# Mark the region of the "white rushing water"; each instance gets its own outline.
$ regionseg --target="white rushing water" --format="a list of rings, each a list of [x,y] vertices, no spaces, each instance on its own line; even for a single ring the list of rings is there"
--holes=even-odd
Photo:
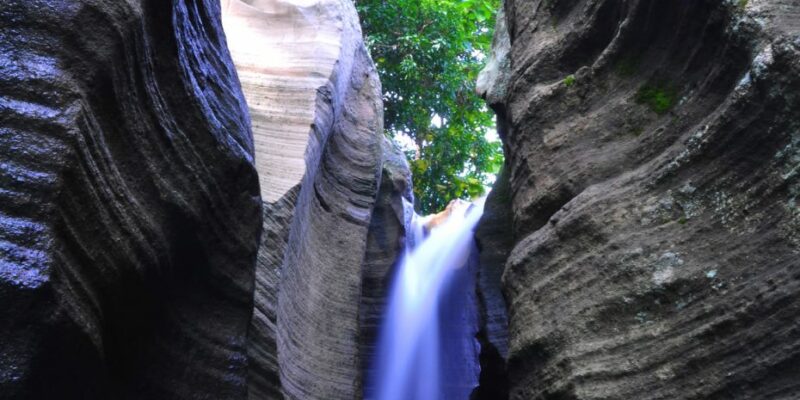
[[[371,393],[367,393],[367,398],[377,400],[466,400],[477,381],[479,370],[477,359],[478,345],[474,339],[475,327],[473,288],[467,286],[475,281],[467,270],[468,261],[474,245],[473,231],[483,212],[484,198],[475,202],[454,207],[446,221],[433,229],[426,238],[423,227],[428,219],[414,215],[408,229],[408,244],[405,255],[394,278],[372,370]]]

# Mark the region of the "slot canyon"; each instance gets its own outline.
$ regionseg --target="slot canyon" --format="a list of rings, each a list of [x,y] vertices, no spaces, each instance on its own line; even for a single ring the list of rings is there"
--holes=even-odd
[[[505,160],[487,197],[428,216],[416,215],[410,161],[385,130],[382,85],[354,0],[2,0],[0,7],[0,391],[0,399],[496,400],[705,399],[800,400],[800,0],[502,0],[490,53],[474,85],[495,118]],[[421,395],[407,388],[420,380],[434,388]],[[415,286],[405,295],[399,279],[413,279]],[[405,355],[405,375],[391,371]],[[408,311],[400,305],[424,304]]]

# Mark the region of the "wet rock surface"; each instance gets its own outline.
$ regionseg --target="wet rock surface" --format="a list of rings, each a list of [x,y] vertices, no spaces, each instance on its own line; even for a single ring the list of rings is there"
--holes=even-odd
[[[508,355],[508,324],[507,307],[502,291],[502,276],[507,258],[513,247],[513,237],[511,233],[512,216],[509,205],[509,193],[507,168],[498,175],[497,181],[487,198],[482,219],[476,230],[476,240],[478,256],[476,271],[476,291],[480,316],[478,338],[480,345],[480,373],[479,386],[470,399],[502,400],[508,397],[506,362]]]
[[[246,394],[246,334],[251,312],[255,258],[261,222],[261,206],[247,111],[221,29],[219,5],[212,1],[7,1],[0,8],[0,273],[0,398],[19,399],[135,399],[244,398]]]
[[[507,159],[513,246],[501,282],[509,311],[508,387],[511,399],[792,399],[800,396],[800,281],[799,136],[800,126],[800,28],[800,3],[789,1],[756,0],[737,2],[695,1],[505,1],[505,10],[510,46],[505,73],[499,67],[483,90],[500,117]]]
[[[407,237],[407,231],[413,211],[413,201],[411,175],[405,155],[389,139],[384,139],[382,145],[384,157],[381,184],[371,219],[361,280],[362,284],[359,313],[359,346],[361,369],[364,373],[361,380],[361,392],[365,394],[374,393],[374,389],[371,385],[371,370],[375,361],[377,344],[386,309],[392,281],[404,253]]]

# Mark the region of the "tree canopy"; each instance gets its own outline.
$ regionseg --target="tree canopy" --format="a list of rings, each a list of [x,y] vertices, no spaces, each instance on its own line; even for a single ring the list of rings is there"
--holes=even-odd
[[[414,179],[414,191],[420,212],[431,213],[443,209],[451,199],[477,196],[483,193],[487,184],[504,162],[500,142],[486,140],[486,132],[494,126],[493,117],[475,91],[475,81],[490,47],[495,15],[500,0],[357,0],[357,5],[369,49],[381,77],[385,107],[385,126],[387,134],[397,139],[408,137],[417,145],[407,151]]]

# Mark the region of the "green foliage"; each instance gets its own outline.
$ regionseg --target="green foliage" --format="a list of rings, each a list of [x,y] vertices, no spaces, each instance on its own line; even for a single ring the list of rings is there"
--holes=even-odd
[[[563,82],[566,87],[570,87],[574,85],[576,81],[576,79],[574,75],[568,75],[563,81]]]
[[[742,10],[743,10],[747,7],[748,1],[749,0],[738,0],[737,3],[738,8]]]
[[[678,93],[672,85],[666,84],[658,84],[654,85],[646,85],[639,89],[636,96],[636,101],[641,104],[647,105],[651,110],[659,114],[663,114],[670,110],[676,103],[678,98]]]
[[[414,190],[421,213],[430,213],[443,209],[451,199],[477,196],[483,193],[491,174],[496,173],[503,162],[501,144],[487,142],[485,132],[493,127],[493,117],[475,91],[475,83],[485,55],[489,55],[495,12],[499,7],[499,0],[356,0],[371,56],[376,63],[384,89],[385,126],[390,136],[408,135],[416,144],[420,152],[409,155],[414,181]],[[432,124],[434,117],[442,124]]]

